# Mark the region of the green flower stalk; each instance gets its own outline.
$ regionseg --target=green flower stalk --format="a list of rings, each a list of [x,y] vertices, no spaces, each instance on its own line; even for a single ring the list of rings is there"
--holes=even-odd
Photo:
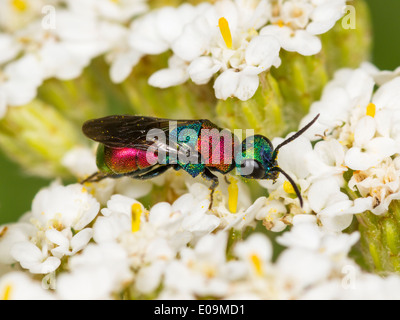
[[[32,174],[44,177],[60,177],[67,176],[68,172],[61,164],[61,160],[67,151],[75,146],[80,144],[80,138],[79,129],[73,125],[53,107],[39,100],[35,100],[27,105],[20,107],[14,107],[9,109],[5,117],[0,122],[0,146],[6,155],[18,163],[26,171]]]
[[[363,0],[357,0],[353,1],[348,1],[349,5],[344,17],[338,22],[330,32],[322,35],[321,38],[323,45],[323,55],[325,56],[326,66],[329,76],[332,76],[335,71],[341,68],[358,68],[362,62],[371,60],[372,38],[372,27],[369,9],[367,3]]]
[[[208,85],[197,86],[189,82],[176,86],[165,88],[158,88],[151,86],[148,82],[149,77],[162,66],[166,66],[169,54],[164,54],[159,56],[145,56],[133,70],[130,76],[121,84],[123,92],[130,102],[131,111],[135,114],[168,118],[175,119],[189,119],[212,118],[214,114],[214,108],[216,101],[212,88]]]
[[[269,72],[260,76],[260,85],[257,91],[253,97],[246,101],[241,101],[236,98],[228,98],[226,101],[220,100],[217,105],[216,110],[218,123],[223,127],[233,130],[240,127],[244,129],[253,128],[256,134],[261,134],[267,136],[277,136],[283,134],[287,128],[284,121],[282,110],[283,100],[278,83],[274,77]]]
[[[86,68],[78,78],[64,81],[53,78],[48,80],[39,88],[38,99],[52,106],[56,109],[64,116],[80,127],[83,122],[89,119],[97,117],[105,116],[111,113],[128,112],[129,108],[129,103],[121,92],[121,88],[111,82],[108,72],[108,67],[102,59],[95,59],[90,66]]]
[[[359,230],[361,233],[361,249],[365,260],[369,269],[380,274],[385,275],[395,272],[400,274],[400,204],[397,199],[390,204],[388,212],[382,216],[377,216],[370,212],[367,212],[357,215],[357,219],[359,223]]]

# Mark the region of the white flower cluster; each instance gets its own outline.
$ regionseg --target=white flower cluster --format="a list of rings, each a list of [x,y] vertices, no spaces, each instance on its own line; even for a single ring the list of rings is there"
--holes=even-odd
[[[157,72],[150,77],[149,83],[154,86],[163,88],[183,83],[189,79],[198,84],[206,84],[217,74],[214,86],[216,97],[224,100],[230,97],[236,97],[242,100],[247,100],[253,96],[259,85],[259,74],[273,67],[279,67],[281,63],[279,55],[281,49],[305,55],[316,55],[321,49],[321,42],[317,35],[327,32],[342,16],[346,1],[338,0],[321,1],[305,0],[282,0],[278,1],[260,0],[222,0],[212,4],[202,4],[196,7],[185,5],[177,9],[161,9],[156,12],[152,12],[140,19],[132,26],[131,45],[144,53],[158,53],[171,48],[173,55],[169,61],[169,67]],[[152,34],[154,41],[143,41],[143,30],[157,24],[156,34]],[[162,27],[171,26],[168,32]]]
[[[187,183],[187,191],[171,204],[164,202],[157,203],[148,210],[134,198],[116,193],[118,189],[141,197],[150,192],[152,181],[144,187],[133,180],[121,181],[125,188],[119,188],[116,180],[108,179],[92,186],[73,185],[65,186],[55,183],[39,192],[33,201],[32,210],[15,223],[0,227],[0,297],[8,299],[115,299],[120,297],[135,299],[195,299],[204,297],[222,299],[354,299],[399,298],[400,278],[396,276],[384,278],[364,272],[348,255],[351,248],[359,239],[359,233],[346,234],[339,231],[347,227],[353,214],[367,209],[379,214],[396,195],[399,176],[395,171],[397,161],[393,154],[370,157],[366,150],[354,160],[351,154],[352,148],[358,148],[356,134],[350,130],[371,130],[363,121],[367,119],[397,122],[393,114],[398,102],[395,94],[399,78],[392,75],[373,95],[374,77],[383,77],[380,72],[360,70],[340,70],[324,92],[322,100],[313,105],[309,118],[319,112],[321,119],[312,131],[281,150],[279,157],[280,164],[300,186],[304,199],[304,210],[318,215],[303,214],[290,187],[280,178],[275,185],[270,186],[270,198],[261,197],[252,204],[241,183],[236,213],[226,208],[230,195],[225,193],[227,185],[222,182],[215,194],[213,210],[209,210],[209,191],[207,186],[191,179]],[[254,227],[258,219],[269,229],[280,232],[290,223],[294,227],[277,238],[278,243],[287,248],[273,261],[272,243],[264,233],[253,233],[243,240],[234,238],[249,226]],[[64,164],[76,168],[78,174],[85,174],[93,168],[94,159],[90,152],[84,157],[86,150],[76,149],[66,156]],[[375,126],[389,131],[376,131],[370,140],[384,138],[385,145],[392,145],[391,139],[396,142],[395,128],[385,122]],[[360,198],[354,200],[342,191],[346,183],[351,191],[360,193]],[[346,182],[342,174],[350,169],[353,174]],[[372,193],[371,189],[379,188],[385,191]],[[319,140],[313,147],[309,139]],[[335,106],[331,111],[326,105]]]
[[[121,298],[196,299],[201,297],[224,299],[354,299],[399,298],[400,278],[394,275],[386,279],[363,272],[348,256],[350,249],[359,239],[359,233],[345,234],[328,232],[317,225],[316,217],[309,215],[299,215],[293,218],[293,228],[277,239],[280,244],[287,247],[276,261],[272,261],[272,245],[266,234],[254,233],[244,240],[229,245],[230,234],[223,226],[223,218],[208,210],[209,201],[199,189],[204,186],[195,185],[172,204],[164,202],[156,204],[148,211],[137,200],[117,194],[112,197],[101,211],[98,201],[79,185],[64,186],[54,184],[38,193],[33,202],[32,211],[18,222],[0,228],[0,299],[114,299]],[[37,274],[42,274],[42,282],[38,281]]]
[[[391,201],[400,199],[400,132],[399,128],[400,118],[400,77],[395,73],[379,72],[368,64],[357,70],[344,69],[337,72],[334,78],[326,87],[320,100],[312,105],[309,113],[303,120],[300,126],[304,125],[318,113],[321,115],[315,125],[300,138],[282,149],[278,158],[279,164],[298,184],[305,199],[304,212],[314,213],[326,228],[337,231],[343,230],[349,226],[354,214],[369,211],[379,216],[387,213]],[[293,195],[293,191],[281,177],[275,185],[268,182],[261,183],[270,191],[270,199],[284,199],[284,203],[292,208],[288,211],[283,207],[276,206],[277,222],[287,215],[291,216],[302,212],[297,199]],[[274,139],[273,144],[277,145],[282,139]]]
[[[110,77],[116,83],[124,81],[142,56],[159,54],[168,50],[172,50],[168,68],[158,71],[150,77],[149,84],[163,88],[180,84],[190,79],[197,84],[205,84],[218,73],[214,86],[217,98],[224,99],[233,96],[245,101],[253,96],[259,85],[258,74],[280,64],[279,52],[281,48],[290,51],[296,51],[303,55],[313,55],[321,50],[321,42],[317,36],[329,30],[342,15],[345,0],[283,0],[279,1],[263,0],[219,0],[215,4],[205,3],[195,6],[184,4],[177,8],[167,6],[137,17],[147,10],[146,0],[84,0],[80,1],[68,0],[5,0],[0,3],[0,117],[4,116],[7,106],[19,106],[30,102],[37,95],[37,89],[46,79],[53,78],[68,80],[77,78],[96,56],[104,55],[110,66]]]
[[[52,78],[67,80],[77,78],[85,67],[89,65],[92,59],[100,55],[117,50],[117,46],[122,42],[128,29],[124,24],[137,15],[144,12],[147,8],[145,0],[125,0],[121,1],[101,0],[84,0],[80,1],[66,0],[5,0],[0,2],[0,118],[5,114],[7,106],[18,106],[26,104],[36,97],[38,87],[47,79]],[[114,56],[116,60],[122,53],[115,53]]]

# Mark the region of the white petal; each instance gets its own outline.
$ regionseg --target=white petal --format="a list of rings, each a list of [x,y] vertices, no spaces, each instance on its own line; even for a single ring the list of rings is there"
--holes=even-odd
[[[65,235],[59,231],[55,229],[50,229],[45,232],[46,237],[49,241],[58,246],[60,246],[66,249],[67,251],[69,248],[69,241]]]
[[[378,137],[369,142],[367,146],[368,152],[370,152],[378,155],[380,159],[386,158],[387,157],[392,156],[397,152],[399,151],[395,141],[393,139],[384,137]]]
[[[319,218],[322,223],[324,228],[330,231],[337,232],[343,231],[344,230],[349,227],[353,219],[353,215],[352,214],[348,214],[336,216],[325,215],[321,214]]]
[[[16,57],[21,47],[20,46],[18,42],[11,36],[7,34],[0,33],[0,65]]]
[[[215,64],[212,58],[207,56],[202,56],[192,61],[187,70],[191,79],[195,83],[200,85],[208,83],[214,74],[220,70],[220,65]]]
[[[7,101],[6,101],[9,106],[22,106],[32,101],[36,97],[37,93],[38,86],[24,83],[20,83],[16,82],[8,82],[3,85],[4,92],[6,90]]]
[[[59,258],[55,257],[48,257],[47,259],[42,262],[30,267],[29,269],[31,273],[36,274],[45,274],[50,273],[54,271],[60,266],[61,262]]]
[[[376,132],[376,126],[374,118],[373,118],[369,116],[365,116],[359,120],[355,128],[354,133],[354,144],[357,146],[364,146],[370,141],[371,141],[374,136]]]
[[[379,157],[377,154],[369,153],[364,151],[359,147],[353,147],[347,151],[345,158],[345,163],[350,169],[357,170],[366,170],[377,164],[379,161]]]
[[[146,54],[159,54],[168,50],[169,46],[167,42],[157,33],[155,26],[155,17],[150,15],[134,21],[131,27],[131,32],[129,36],[129,44],[133,49]]]
[[[127,178],[122,178],[117,181],[115,188],[115,192],[122,195],[126,196],[130,198],[135,199],[141,198],[149,194],[152,189],[153,185],[151,182],[137,180],[126,177]]]
[[[306,31],[300,30],[296,30],[294,36],[288,39],[287,38],[283,44],[282,42],[282,47],[289,51],[295,51],[305,56],[315,55],[320,52],[322,48],[322,44],[319,38],[313,35]]]
[[[372,102],[376,105],[378,109],[387,108],[392,109],[396,109],[400,108],[400,77],[397,77],[381,86],[374,95]]]
[[[186,71],[186,70],[179,68],[175,69],[171,68],[166,68],[168,69],[163,69],[156,72],[152,74],[148,81],[148,83],[152,86],[160,88],[166,88],[184,83],[188,80],[188,75]]]
[[[124,81],[128,77],[131,72],[133,67],[138,63],[142,56],[141,52],[133,50],[121,54],[117,56],[117,57],[112,63],[110,70],[110,74],[111,80],[115,83],[120,83]]]
[[[157,226],[159,226],[169,221],[171,212],[172,212],[172,207],[169,203],[165,202],[160,202],[162,203],[158,203],[151,208],[149,215],[149,222]]]
[[[275,62],[278,57],[279,57],[280,45],[276,38],[272,36],[259,36],[252,39],[249,44],[246,50],[245,55],[245,59],[247,64],[251,66],[259,66],[266,70],[270,68]]]
[[[218,76],[214,83],[214,88],[216,97],[219,99],[225,100],[231,97],[235,96],[235,93],[239,84],[240,78],[240,74],[230,69],[229,69],[224,72]]]
[[[367,106],[371,99],[375,84],[373,78],[365,71],[361,69],[357,69],[347,74],[344,71],[343,75],[345,78],[345,82],[344,86],[349,95],[353,102],[353,105]]]
[[[238,86],[234,94],[237,98],[243,101],[245,101],[249,99],[254,95],[258,88],[259,84],[259,79],[258,75],[246,75],[244,70],[240,73],[240,77]]]
[[[270,25],[260,30],[260,35],[267,35],[274,36],[279,42],[282,48],[286,50],[286,51],[297,52],[305,56],[317,54],[321,50],[322,46],[321,42],[319,38],[303,30],[297,30],[295,31],[290,28],[286,26],[281,27],[274,25]]]
[[[89,242],[93,235],[93,229],[91,228],[85,228],[79,232],[71,239],[71,243],[70,243],[72,251],[72,255],[79,251],[83,249]]]
[[[42,252],[40,250],[36,245],[28,241],[23,241],[25,242],[16,243],[11,249],[11,254],[15,260],[20,262],[23,267],[25,267],[29,268],[31,264],[37,263],[39,261],[43,258]]]
[[[205,52],[208,47],[209,37],[211,35],[205,35],[197,29],[195,25],[190,24],[185,27],[183,32],[181,36],[172,44],[172,49],[174,53],[182,59],[186,61],[191,61],[200,56]]]

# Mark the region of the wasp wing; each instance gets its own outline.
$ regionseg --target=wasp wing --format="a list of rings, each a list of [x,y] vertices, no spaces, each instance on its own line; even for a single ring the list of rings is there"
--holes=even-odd
[[[86,121],[82,128],[83,132],[88,138],[113,148],[127,148],[125,147],[135,148],[147,151],[152,146],[156,146],[159,150],[161,147],[164,151],[172,153],[187,152],[188,148],[193,149],[193,145],[188,145],[181,142],[177,142],[176,136],[173,137],[176,139],[170,139],[171,132],[176,128],[186,128],[195,127],[200,128],[203,123],[206,122],[216,128],[219,128],[208,120],[175,120],[151,117],[126,115],[117,115]],[[159,135],[164,135],[165,139],[160,139]]]

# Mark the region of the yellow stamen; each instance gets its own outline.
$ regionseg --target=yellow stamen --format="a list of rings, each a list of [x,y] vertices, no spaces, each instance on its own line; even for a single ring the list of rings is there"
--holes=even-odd
[[[6,226],[5,225],[1,231],[0,229],[0,238],[1,238],[5,235],[8,230],[8,227]]]
[[[257,254],[252,254],[250,257],[251,262],[254,268],[255,272],[258,276],[262,276],[263,274],[262,262],[260,258]]]
[[[218,25],[222,36],[227,47],[227,48],[231,49],[232,47],[232,37],[228,21],[223,17],[222,16],[219,20]]]
[[[143,210],[142,205],[138,203],[134,203],[131,208],[131,225],[132,233],[134,233],[140,230],[141,214],[142,216]]]
[[[283,188],[286,193],[291,194],[295,194],[295,191],[292,185],[289,181],[285,181],[283,185]]]
[[[27,2],[24,0],[12,0],[12,5],[17,11],[22,12],[26,11],[28,7]]]
[[[370,116],[374,118],[375,117],[376,109],[376,105],[372,103],[369,103],[367,107],[366,114],[368,116]]]
[[[229,194],[228,201],[228,207],[230,212],[235,213],[237,212],[238,196],[238,190],[237,181],[236,179],[232,177],[230,180],[230,183],[228,187],[228,196]]]
[[[285,26],[285,22],[284,24],[283,20],[279,19],[281,20],[279,20],[275,23],[281,28]]]
[[[11,293],[12,289],[12,286],[9,284],[8,283],[5,287],[1,296],[1,300],[10,300]]]

